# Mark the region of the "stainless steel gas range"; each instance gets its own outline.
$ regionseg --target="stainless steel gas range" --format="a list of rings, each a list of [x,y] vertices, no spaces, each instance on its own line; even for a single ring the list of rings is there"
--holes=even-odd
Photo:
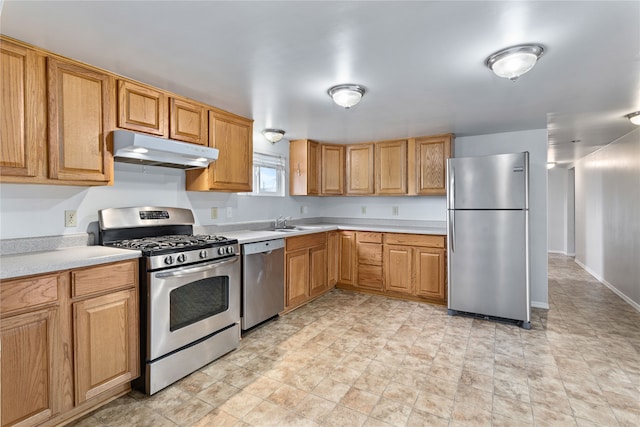
[[[171,207],[131,207],[99,210],[100,242],[104,246],[141,250],[143,255],[140,262],[140,289],[141,359],[142,377],[134,384],[149,394],[153,394],[237,347],[240,339],[241,270],[238,241],[214,235],[193,235],[194,216],[191,210]]]

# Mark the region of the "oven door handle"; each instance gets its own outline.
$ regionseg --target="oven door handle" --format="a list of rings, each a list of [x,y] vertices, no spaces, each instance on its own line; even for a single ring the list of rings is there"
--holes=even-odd
[[[235,257],[217,261],[209,262],[205,264],[201,264],[195,267],[187,268],[182,268],[178,270],[167,272],[160,272],[155,274],[155,277],[160,278],[176,277],[180,277],[201,272],[209,270],[213,267],[214,268],[237,262],[239,260],[239,256],[233,256]]]

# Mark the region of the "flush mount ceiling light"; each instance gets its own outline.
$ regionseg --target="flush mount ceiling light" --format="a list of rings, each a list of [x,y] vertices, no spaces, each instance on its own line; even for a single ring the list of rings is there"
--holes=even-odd
[[[640,126],[640,111],[635,111],[624,116],[629,119],[629,120],[632,124]]]
[[[269,141],[273,144],[277,143],[279,141],[284,137],[285,131],[280,129],[264,129],[262,132],[263,136]]]
[[[507,48],[494,53],[487,58],[485,62],[486,66],[490,68],[497,76],[507,78],[514,81],[520,76],[533,68],[539,57],[543,54],[544,50],[543,46],[532,44],[526,45],[518,45]]]
[[[343,84],[331,87],[328,91],[328,93],[336,104],[346,109],[349,109],[359,103],[365,92],[365,88],[355,84]]]

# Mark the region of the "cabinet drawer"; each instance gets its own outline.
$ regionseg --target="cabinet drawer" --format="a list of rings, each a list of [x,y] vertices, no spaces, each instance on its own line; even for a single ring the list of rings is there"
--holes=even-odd
[[[361,287],[365,287],[382,290],[383,277],[382,266],[362,265],[358,265],[358,280],[357,285]]]
[[[375,232],[357,232],[356,235],[357,242],[381,243],[382,243],[382,237],[383,233]]]
[[[111,290],[135,286],[137,280],[138,260],[130,260],[121,262],[82,269],[72,271],[71,275],[72,293],[72,297],[77,297],[100,293]]]
[[[358,264],[364,264],[382,266],[382,244],[374,243],[361,243],[359,242],[357,246],[358,250]]]
[[[386,244],[417,246],[430,247],[445,248],[445,236],[433,235],[400,234],[390,233],[385,233],[384,239]]]
[[[58,274],[39,276],[29,278],[3,281],[0,287],[0,312],[3,316],[10,313],[10,312],[36,306],[55,302],[59,299],[58,290]]]
[[[325,245],[326,243],[326,233],[315,233],[306,235],[291,237],[286,238],[286,250],[287,252],[305,248],[308,248],[316,246]]]

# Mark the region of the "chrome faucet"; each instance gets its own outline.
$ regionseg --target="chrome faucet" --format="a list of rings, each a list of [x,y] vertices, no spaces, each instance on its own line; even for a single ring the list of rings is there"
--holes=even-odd
[[[279,216],[275,221],[275,223],[274,228],[279,229],[287,228],[287,221],[291,219],[291,217],[287,217]]]

